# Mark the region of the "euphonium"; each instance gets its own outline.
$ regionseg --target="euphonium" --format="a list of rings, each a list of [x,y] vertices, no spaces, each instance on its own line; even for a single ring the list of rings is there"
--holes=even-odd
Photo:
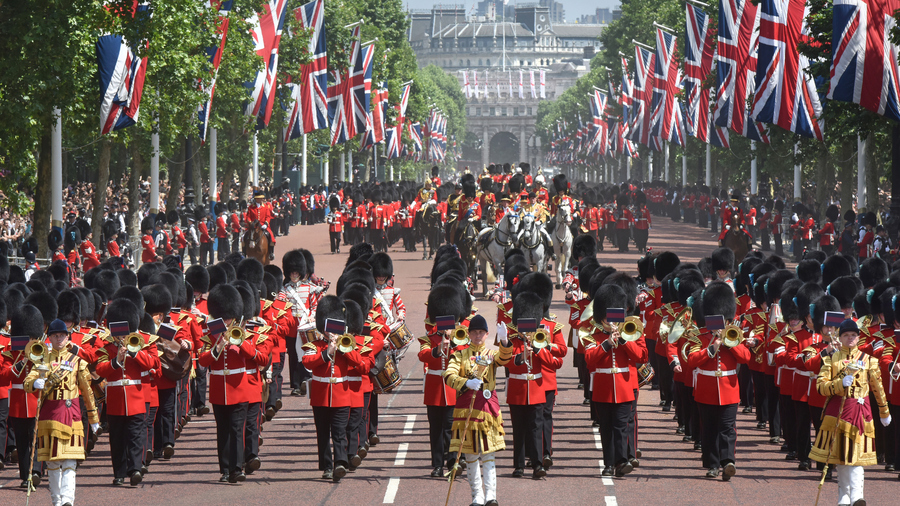
[[[726,347],[733,348],[743,342],[744,338],[742,330],[734,324],[726,326],[722,333],[722,344]]]
[[[124,341],[127,351],[132,353],[136,353],[142,349],[144,343],[144,339],[139,333],[135,332],[136,333],[132,333],[125,337]]]
[[[228,342],[232,345],[239,346],[243,343],[247,336],[246,331],[239,325],[231,325],[226,331],[225,335],[226,335]]]
[[[38,363],[43,361],[45,353],[47,352],[47,348],[42,342],[38,341],[34,341],[31,345],[29,349],[29,359],[33,362]]]
[[[674,343],[678,341],[687,328],[692,316],[692,309],[688,306],[678,314],[674,323],[667,337],[668,343]]]
[[[631,316],[625,319],[625,321],[619,324],[619,333],[624,340],[628,342],[635,341],[640,338],[643,332],[643,325],[639,317]]]
[[[454,329],[451,336],[451,340],[454,346],[460,346],[468,344],[469,342],[468,330],[464,326],[459,326]]]
[[[531,341],[532,346],[539,349],[549,346],[550,342],[550,336],[548,332],[543,329],[538,329],[533,335]]]
[[[667,339],[671,332],[672,328],[672,322],[668,320],[665,320],[661,322],[659,329],[659,334],[660,338]]]
[[[338,338],[337,347],[340,352],[344,353],[348,353],[352,351],[356,348],[356,341],[353,335],[349,334],[343,334]]]

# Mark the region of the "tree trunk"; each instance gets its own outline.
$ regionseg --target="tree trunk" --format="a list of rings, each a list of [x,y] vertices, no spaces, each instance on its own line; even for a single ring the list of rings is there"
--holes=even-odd
[[[194,205],[196,205],[203,202],[203,197],[206,193],[203,189],[203,180],[208,178],[203,177],[204,173],[208,173],[208,165],[200,154],[204,150],[200,149],[192,159],[193,165],[193,171],[192,171],[194,191],[195,198]],[[190,156],[193,153],[187,153],[186,156]],[[198,143],[193,145],[200,145]]]
[[[249,192],[250,174],[252,168],[243,166],[237,168],[240,187],[239,193],[237,197],[239,201],[242,200],[246,200],[249,205],[250,200],[248,197]]]
[[[33,232],[33,236],[37,238],[38,248],[37,258],[50,258],[51,254],[48,247],[47,238],[51,228],[52,191],[51,186],[52,182],[51,155],[52,146],[51,127],[55,120],[51,117],[47,122],[41,137],[40,150],[37,168],[37,181],[35,191],[35,198]]]
[[[235,168],[232,162],[224,163],[224,167],[222,177],[219,181],[222,185],[222,189],[219,193],[223,202],[231,201],[231,188],[233,183]]]
[[[100,249],[103,214],[107,201],[107,187],[109,186],[110,172],[110,163],[112,143],[107,136],[101,142],[99,160],[98,172],[95,191],[93,197],[93,208],[91,225],[93,237],[93,243],[96,248]]]
[[[878,158],[875,155],[876,142],[874,132],[870,132],[866,140],[865,158],[866,170],[866,180],[865,184],[866,188],[867,206],[870,210],[879,212],[882,206],[879,193],[880,187],[880,181],[882,173],[882,168]]]
[[[170,186],[166,201],[166,210],[171,209],[176,209],[178,206],[183,185],[182,182],[184,174],[184,159],[190,154],[186,154],[186,140],[183,140],[180,145],[175,156],[175,161],[167,163],[168,169],[168,181]]]
[[[839,151],[840,160],[835,163],[839,166],[833,171],[838,174],[841,182],[840,199],[841,203],[853,203],[853,189],[855,186],[855,173],[856,164],[851,160],[847,160],[852,157],[853,150],[850,143],[855,142],[855,138],[843,143]],[[823,144],[823,151],[825,150]]]
[[[140,233],[139,229],[141,217],[138,203],[140,199],[140,182],[144,167],[144,160],[139,144],[136,140],[132,142],[132,160],[133,164],[128,183],[128,198],[129,202],[128,211],[126,215],[126,224],[128,237],[131,238],[139,237]]]

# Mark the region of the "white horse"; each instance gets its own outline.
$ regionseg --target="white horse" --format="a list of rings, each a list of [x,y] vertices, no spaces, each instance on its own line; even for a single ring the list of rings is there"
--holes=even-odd
[[[482,274],[483,295],[487,293],[488,276],[486,266],[489,265],[495,276],[501,275],[506,252],[513,247],[516,240],[516,234],[519,227],[520,217],[509,209],[502,219],[496,226],[482,230],[479,234],[477,245],[477,256]]]
[[[545,272],[547,259],[544,242],[544,238],[546,234],[543,230],[543,225],[535,220],[534,216],[531,212],[523,214],[521,228],[517,236],[517,244],[523,251],[527,260],[532,267],[533,272]]]
[[[555,216],[556,224],[555,230],[552,237],[554,253],[556,257],[556,263],[555,267],[556,275],[556,289],[561,288],[561,283],[568,265],[572,247],[573,237],[570,227],[572,223],[571,208],[567,205],[559,205]]]

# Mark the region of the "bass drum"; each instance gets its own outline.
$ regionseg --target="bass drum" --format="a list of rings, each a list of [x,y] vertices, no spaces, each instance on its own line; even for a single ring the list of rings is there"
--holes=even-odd
[[[396,359],[392,353],[387,353],[386,359],[384,365],[381,369],[375,376],[375,380],[373,387],[374,392],[378,394],[387,393],[399,386],[402,381],[397,364]]]

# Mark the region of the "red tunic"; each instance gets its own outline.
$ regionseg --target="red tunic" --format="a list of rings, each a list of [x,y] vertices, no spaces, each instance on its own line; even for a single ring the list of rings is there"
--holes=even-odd
[[[737,372],[737,364],[746,364],[750,358],[750,352],[743,343],[729,349],[723,345],[719,347],[718,353],[712,356],[709,355],[708,347],[714,340],[714,336],[706,330],[699,337],[700,344],[696,344],[692,347],[688,356],[688,366],[693,369],[696,379],[694,390],[694,397],[697,402],[705,404],[722,406],[739,403],[740,399]]]
[[[585,356],[587,367],[591,374],[591,380],[592,400],[596,402],[613,403],[629,403],[635,400],[634,391],[637,385],[635,365],[641,363],[642,353],[637,342],[627,342],[612,347],[606,342],[610,335],[592,324],[595,330],[591,333],[594,342],[588,342],[585,347]]]
[[[362,375],[360,371],[366,367],[359,352],[355,349],[346,354],[336,350],[333,360],[327,357],[328,340],[321,339],[303,344],[304,354],[302,361],[304,367],[312,373],[312,380],[310,386],[310,405],[321,407],[352,407],[356,405],[361,405],[362,395],[361,391]]]
[[[145,391],[149,387],[142,382],[142,377],[149,375],[151,370],[159,367],[159,359],[155,355],[155,344],[152,351],[148,348],[141,349],[134,357],[127,353],[123,364],[117,363],[118,346],[114,343],[106,343],[103,348],[98,349],[98,355],[97,373],[107,379],[107,414],[119,416],[130,416],[144,414],[146,410],[147,395]]]

